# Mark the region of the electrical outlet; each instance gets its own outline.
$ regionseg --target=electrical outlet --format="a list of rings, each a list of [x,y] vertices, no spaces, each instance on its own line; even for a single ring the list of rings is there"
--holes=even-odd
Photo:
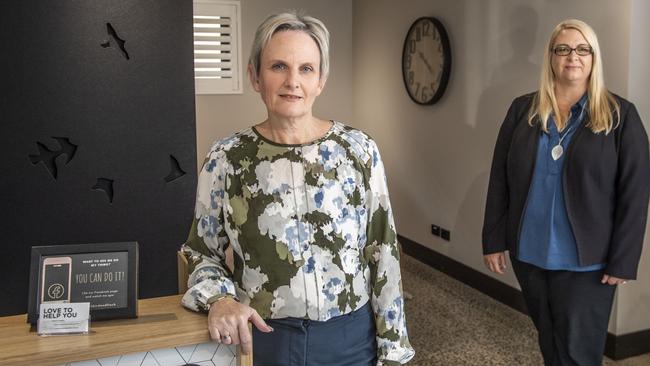
[[[440,236],[440,227],[436,225],[432,224],[431,227],[431,234],[436,236]]]
[[[448,241],[450,241],[450,231],[446,229],[440,228],[440,237],[445,240]]]

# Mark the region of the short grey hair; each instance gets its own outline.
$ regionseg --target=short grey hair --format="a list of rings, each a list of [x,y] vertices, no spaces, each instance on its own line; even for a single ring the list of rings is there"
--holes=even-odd
[[[263,50],[268,44],[271,38],[275,33],[288,30],[305,32],[314,40],[320,51],[320,79],[326,79],[329,73],[329,32],[321,20],[298,12],[294,10],[271,15],[264,20],[259,26],[256,31],[249,60],[249,64],[252,68],[255,77],[258,77],[260,70],[261,55]]]

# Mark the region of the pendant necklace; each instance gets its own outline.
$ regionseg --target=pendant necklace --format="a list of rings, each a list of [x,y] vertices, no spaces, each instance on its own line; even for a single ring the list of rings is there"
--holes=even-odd
[[[556,146],[553,147],[551,151],[551,155],[554,161],[556,161],[562,156],[564,152],[564,148],[561,144],[563,140],[569,133],[573,126],[572,126],[561,136]]]
[[[564,135],[560,136],[559,140],[556,146],[553,147],[551,151],[551,155],[554,161],[556,161],[562,156],[564,152],[564,148],[561,144],[563,140],[569,133],[574,126],[570,126],[572,127],[568,128]],[[579,121],[581,119],[584,112],[584,105],[578,118]],[[560,135],[560,133],[558,130],[558,135]]]

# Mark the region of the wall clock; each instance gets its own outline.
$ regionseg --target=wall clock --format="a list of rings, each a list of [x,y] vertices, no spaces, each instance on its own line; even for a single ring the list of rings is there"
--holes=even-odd
[[[432,17],[421,17],[414,21],[407,33],[403,48],[402,61],[402,74],[405,86],[409,96],[416,104],[427,105],[434,104],[442,97],[448,82],[451,69],[451,50],[447,32],[440,21]]]

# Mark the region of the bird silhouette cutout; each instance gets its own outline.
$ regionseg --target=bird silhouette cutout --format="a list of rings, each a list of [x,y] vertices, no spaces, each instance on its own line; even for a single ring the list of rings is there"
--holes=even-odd
[[[28,156],[33,166],[41,162],[56,181],[58,174],[57,158],[62,155],[66,155],[66,159],[64,163],[67,165],[74,157],[77,151],[78,145],[71,143],[69,139],[65,137],[56,137],[52,137],[58,144],[60,148],[53,150],[47,147],[44,143],[37,141],[38,155],[32,153]],[[114,180],[106,178],[98,178],[95,184],[90,189],[104,192],[110,204],[112,204],[114,196],[114,190],[113,186]],[[180,166],[179,162],[173,155],[169,155],[170,167],[170,171],[168,175],[164,177],[165,182],[169,183],[187,174]]]
[[[50,150],[46,145],[41,142],[37,141],[38,155],[29,155],[29,159],[34,166],[41,161],[52,176],[56,180],[58,176],[58,168],[55,160],[61,155],[66,155],[66,159],[65,164],[67,165],[73,158],[77,149],[78,145],[72,144],[68,138],[64,137],[51,137],[56,140],[59,146],[59,150]]]
[[[103,41],[100,45],[104,48],[112,47],[110,46],[115,43],[115,47],[119,49],[123,56],[128,60],[130,59],[129,55],[125,48],[126,41],[118,36],[116,31],[110,23],[106,23],[107,29],[107,34],[111,39]],[[113,42],[110,42],[112,38]]]
[[[168,183],[186,174],[186,172],[181,169],[179,164],[176,158],[171,155],[170,156],[169,155],[170,159],[171,170],[169,174],[163,179]]]
[[[113,189],[113,182],[115,182],[111,179],[105,178],[97,178],[97,182],[96,183],[91,189],[101,191],[103,191],[106,195],[110,203],[112,204],[114,192]]]

